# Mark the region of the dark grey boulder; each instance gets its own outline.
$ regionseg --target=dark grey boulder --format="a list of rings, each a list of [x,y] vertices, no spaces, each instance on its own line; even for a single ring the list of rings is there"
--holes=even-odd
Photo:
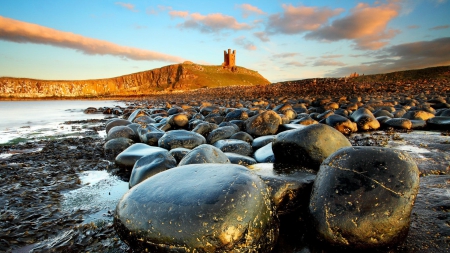
[[[144,126],[148,124],[155,123],[157,122],[152,118],[150,116],[144,115],[145,116],[140,116],[134,119],[133,122],[133,123],[137,123],[141,125],[145,125]]]
[[[165,149],[170,150],[174,148],[182,147],[185,148],[192,149],[202,144],[206,144],[206,139],[201,135],[197,133],[185,130],[173,130],[165,133],[158,141],[158,146]]]
[[[412,124],[412,129],[421,129],[426,128],[427,124],[427,122],[423,120],[410,120]]]
[[[196,164],[177,167],[157,174],[130,189],[122,198],[117,205],[114,218],[114,226],[120,238],[137,252],[272,252],[278,235],[278,221],[265,184],[261,179],[244,167],[239,165],[209,164]]]
[[[169,154],[168,150],[157,150],[147,155],[142,157],[138,160],[136,162],[133,167],[129,181],[129,188],[131,188],[148,178],[156,174],[166,170],[177,166],[177,162],[173,156]]]
[[[231,126],[223,126],[225,127],[220,127],[216,129],[215,129],[209,133],[206,139],[207,143],[212,144],[214,144],[216,141],[224,139],[227,139],[237,132],[236,128]]]
[[[314,227],[319,238],[330,245],[334,246],[360,250],[384,247],[396,245],[402,242],[408,232],[411,212],[419,187],[419,173],[416,163],[407,153],[398,150],[376,147],[350,147],[341,149],[326,159],[321,165],[314,184],[309,207]]]
[[[272,163],[259,163],[248,166],[251,171],[259,176],[268,186],[271,196],[272,202],[275,204],[278,215],[285,215],[295,213],[305,213],[308,207],[313,184],[316,177],[314,173],[309,172],[305,170],[298,169],[285,166],[278,166]]]
[[[115,159],[115,157],[127,148],[133,144],[134,144],[134,141],[130,139],[121,137],[123,138],[118,138],[110,140],[105,143],[103,147],[106,158],[111,159]]]
[[[235,128],[236,132],[240,131],[239,125],[238,127],[236,124],[229,122],[223,122],[218,125],[219,127],[230,126]]]
[[[357,123],[357,125],[358,129],[363,131],[376,130],[380,128],[380,124],[371,111],[366,108],[359,108],[359,109],[353,112],[350,117],[354,120],[353,121]]]
[[[108,133],[112,127],[119,126],[125,126],[131,124],[132,122],[127,120],[121,119],[115,119],[108,122],[107,121],[105,128],[106,134],[108,134]]]
[[[168,122],[172,127],[174,129],[187,128],[189,121],[188,115],[184,113],[180,113],[176,114],[169,116]]]
[[[245,121],[243,120],[233,120],[229,121],[229,122],[234,124],[238,126],[239,127],[239,131],[244,131],[246,130]]]
[[[273,143],[272,149],[277,163],[297,164],[310,168],[314,170],[318,170],[321,163],[330,155],[341,148],[351,146],[351,144],[345,136],[334,128],[324,124],[312,124],[302,129],[286,131],[278,134]]]
[[[178,165],[180,166],[185,165],[191,164],[214,163],[230,163],[229,159],[227,157],[221,150],[211,145],[207,144],[203,144],[193,149],[182,158]]]
[[[386,126],[398,129],[411,129],[412,127],[412,123],[409,119],[403,118],[393,118],[384,122],[384,123]]]
[[[253,155],[255,159],[258,163],[271,163],[275,162],[275,158],[272,147],[273,142],[269,142],[269,143],[262,147],[256,150]]]
[[[357,132],[357,124],[349,119],[341,115],[335,114],[333,114],[326,118],[326,124],[334,128],[340,132],[345,135],[348,135],[352,133]]]
[[[177,164],[181,161],[184,156],[191,151],[191,149],[183,148],[175,148],[173,149],[172,149],[168,152],[176,159],[177,163]]]
[[[111,128],[107,135],[106,140],[107,141],[117,138],[126,138],[134,140],[138,140],[138,135],[137,137],[135,133],[130,127],[126,126],[115,126]]]
[[[223,152],[230,152],[246,156],[250,156],[253,152],[252,146],[247,142],[245,141],[234,139],[227,139],[223,140],[219,140],[217,141],[212,145],[218,148]]]
[[[275,111],[269,110],[256,115],[251,117],[246,120],[246,132],[255,137],[267,135],[272,135],[277,133],[279,125],[282,123],[282,119]]]
[[[273,142],[276,137],[276,135],[265,135],[267,136],[262,136],[254,139],[252,143],[252,146],[253,150],[257,150],[262,147],[268,144],[269,143]]]
[[[137,131],[138,131],[139,138],[141,142],[147,144],[151,146],[158,146],[158,142],[161,137],[166,133],[152,125],[148,125],[144,127],[143,126],[139,127]]]
[[[128,169],[132,169],[136,161],[140,159],[142,157],[152,153],[156,151],[165,151],[165,149],[157,147],[146,145],[148,144],[138,143],[137,143],[132,145],[123,151],[118,155],[117,156],[115,160],[116,165],[120,167],[121,168]]]
[[[250,144],[252,144],[253,140],[254,140],[252,136],[245,132],[241,132],[243,131],[235,133],[231,137],[230,135],[230,139],[234,139],[241,140],[248,142]]]
[[[200,134],[206,138],[211,132],[219,127],[217,124],[213,123],[203,122],[204,123],[200,123],[197,125],[195,127],[192,131],[193,132]]]
[[[429,128],[434,129],[446,130],[450,130],[450,116],[438,116],[431,118],[426,121]]]
[[[234,153],[226,152],[224,152],[224,153],[232,164],[236,164],[246,166],[254,164],[258,163],[256,161],[256,160],[251,157]]]
[[[142,116],[147,116],[147,115],[144,110],[140,109],[137,109],[133,111],[130,115],[129,117],[128,115],[128,121],[133,122],[134,122],[135,119]]]
[[[248,116],[247,112],[241,109],[237,109],[231,112],[227,113],[224,119],[225,123],[226,122],[233,120],[245,120],[249,117]]]

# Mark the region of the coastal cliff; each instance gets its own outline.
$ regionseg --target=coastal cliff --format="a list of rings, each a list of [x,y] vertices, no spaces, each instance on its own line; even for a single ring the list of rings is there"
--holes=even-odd
[[[104,79],[82,80],[42,80],[23,78],[0,77],[0,98],[73,98],[90,97],[129,96],[182,91],[208,87],[217,87],[237,85],[254,85],[267,84],[271,83],[257,72],[241,67],[234,68],[233,70],[220,66],[200,65],[189,62],[166,66],[161,68],[140,72],[122,76]]]

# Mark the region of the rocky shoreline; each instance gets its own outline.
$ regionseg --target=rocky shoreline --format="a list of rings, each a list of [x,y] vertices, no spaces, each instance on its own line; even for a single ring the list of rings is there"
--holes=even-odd
[[[195,164],[217,163],[223,158],[230,167],[232,163],[251,167],[260,180],[250,175],[245,179],[258,185],[261,179],[268,187],[271,200],[279,213],[272,218],[276,223],[259,228],[265,231],[275,231],[265,239],[255,239],[258,233],[245,232],[264,248],[256,249],[249,245],[235,249],[244,252],[332,252],[333,248],[324,248],[322,243],[316,241],[316,234],[308,224],[309,217],[298,214],[307,212],[310,192],[321,163],[340,147],[366,146],[402,150],[417,167],[421,182],[413,187],[419,191],[414,194],[415,203],[402,219],[408,219],[409,232],[404,237],[382,247],[368,247],[379,252],[448,252],[450,243],[449,186],[450,151],[449,128],[450,97],[445,84],[441,87],[421,85],[410,92],[401,91],[406,85],[386,93],[386,87],[360,90],[362,95],[353,94],[354,89],[346,90],[328,83],[313,86],[292,84],[269,86],[261,90],[246,88],[203,89],[192,93],[165,95],[130,101],[127,108],[87,108],[86,113],[102,113],[106,111],[115,115],[113,119],[84,122],[90,130],[77,137],[33,142],[1,147],[0,153],[17,153],[0,160],[1,186],[1,226],[0,251],[13,252],[83,251],[100,252],[131,252],[130,246],[121,241],[128,241],[132,248],[144,249],[146,245],[139,245],[138,240],[125,235],[129,228],[120,222],[121,216],[116,216],[116,230],[113,225],[114,210],[105,213],[105,218],[86,225],[83,218],[93,210],[78,209],[70,211],[61,210],[62,192],[81,187],[79,173],[85,170],[106,170],[130,182],[130,186],[141,187],[139,183],[157,176],[155,183],[175,167],[187,166],[196,169]],[[130,155],[120,153],[135,142],[145,146],[138,149],[153,148],[145,154],[159,151],[158,155],[166,157],[156,164],[156,157],[142,164],[142,173],[132,176],[137,156],[130,164]],[[292,150],[308,150],[308,147],[295,146],[314,135],[317,130],[317,142],[326,138],[322,154],[309,157],[296,157],[296,152],[286,152]],[[207,155],[201,159],[214,159],[205,163],[192,160],[209,152],[225,155],[221,158]],[[233,232],[220,240],[227,245],[233,245]],[[232,168],[229,176],[241,175],[240,168]],[[306,130],[310,131],[299,141],[294,140]],[[106,140],[97,134],[102,131],[107,131]],[[263,194],[258,201],[267,202],[267,196]],[[194,154],[188,154],[203,145],[203,149]],[[351,247],[347,250],[357,251],[362,247]],[[286,188],[287,183],[292,184],[297,188]],[[32,150],[20,155],[19,150]],[[279,199],[275,198],[274,192],[281,194]],[[185,229],[182,218],[178,223]],[[314,124],[326,129],[315,129]],[[249,210],[243,201],[242,208]],[[175,161],[168,165],[168,158]],[[291,137],[286,133],[297,133]],[[332,145],[334,150],[326,151]]]

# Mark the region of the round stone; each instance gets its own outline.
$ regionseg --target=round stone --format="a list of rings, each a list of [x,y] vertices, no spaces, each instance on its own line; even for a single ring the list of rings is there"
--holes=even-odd
[[[158,146],[169,150],[180,147],[191,149],[206,143],[206,139],[201,135],[197,133],[184,130],[173,130],[165,133],[158,141]]]
[[[278,221],[265,184],[259,177],[241,165],[207,164],[196,164],[177,167],[157,174],[130,189],[122,198],[117,205],[114,218],[114,226],[121,239],[136,251],[145,252],[271,252],[278,236]]]
[[[275,111],[269,110],[256,115],[251,117],[246,120],[246,130],[250,135],[255,136],[273,135],[273,134],[277,133],[279,125],[282,123],[282,119]]]
[[[343,116],[337,114],[333,114],[326,118],[326,124],[334,128],[343,134],[348,135],[352,133],[353,132],[357,132],[357,124],[354,122],[352,122],[347,118]]]
[[[359,108],[359,109],[352,113],[350,117],[354,120],[353,121],[357,123],[358,130],[359,129],[364,131],[375,130],[379,128],[380,128],[380,124],[371,111],[365,108]]]
[[[388,246],[400,243],[407,234],[410,222],[410,216],[419,186],[419,172],[417,166],[411,157],[403,151],[377,147],[350,147],[341,149],[329,157],[322,163],[313,187],[309,208],[313,220],[313,224],[317,231],[319,238],[333,246],[343,247],[361,250]]]
[[[119,126],[125,126],[131,124],[132,122],[127,120],[121,119],[115,119],[106,123],[105,129],[106,133],[108,133],[112,127]]]
[[[224,140],[219,140],[212,145],[218,148],[223,152],[230,152],[246,156],[250,156],[253,152],[252,146],[247,142],[245,141],[233,139],[228,139]]]
[[[157,147],[149,146],[149,145],[141,143],[137,143],[132,145],[123,151],[116,157],[115,162],[119,167],[126,169],[132,169],[136,161],[140,159],[140,158],[149,154],[150,153],[157,151],[165,151],[167,150]]]
[[[316,170],[318,170],[321,163],[330,155],[342,147],[348,147],[352,145],[345,136],[334,128],[324,124],[313,124],[297,130],[292,130],[280,133],[276,137],[273,143],[272,149],[277,163],[284,163],[300,165]]]
[[[177,162],[173,156],[169,154],[168,150],[157,150],[147,155],[142,157],[136,161],[132,170],[129,182],[129,189],[136,185],[148,178],[156,174],[166,170],[177,166]]]
[[[133,144],[134,144],[134,141],[130,139],[121,137],[123,138],[118,138],[107,141],[104,145],[104,150],[105,156],[109,159],[115,159],[115,157],[127,148]]]
[[[206,139],[207,143],[212,144],[214,144],[216,141],[224,139],[227,139],[237,132],[236,128],[232,126],[223,126],[225,127],[220,127],[216,129],[215,129],[209,133]]]
[[[138,139],[138,135],[137,137],[135,133],[130,127],[126,126],[115,126],[111,128],[107,135],[106,140],[108,141],[117,138],[126,138],[134,140]]]
[[[273,143],[271,142],[269,142],[269,143],[262,147],[258,149],[254,152],[254,156],[255,160],[259,163],[273,163],[275,160],[275,158],[272,147]]]
[[[225,154],[232,164],[237,164],[245,166],[251,165],[257,163],[255,159],[251,158],[251,157],[238,154],[234,153],[227,152],[223,153]]]
[[[177,163],[177,164],[181,161],[184,156],[191,151],[191,149],[181,148],[175,148],[173,149],[172,149],[168,152],[176,159]]]
[[[384,122],[384,124],[390,127],[392,127],[398,129],[410,129],[412,128],[412,124],[411,120],[404,118],[393,118]]]
[[[226,155],[219,149],[211,145],[207,144],[203,144],[193,149],[183,157],[179,163],[179,166],[191,164],[214,163],[230,163],[230,162]]]

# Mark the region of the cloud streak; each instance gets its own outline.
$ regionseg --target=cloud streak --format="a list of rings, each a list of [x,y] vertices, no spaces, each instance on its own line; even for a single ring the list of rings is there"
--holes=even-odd
[[[215,33],[219,32],[223,30],[248,30],[254,28],[250,25],[245,23],[239,23],[234,17],[218,13],[203,15],[199,13],[190,13],[186,11],[169,11],[169,15],[173,18],[183,18],[186,20],[177,26],[181,28],[195,29],[199,30],[204,33]]]
[[[238,45],[242,46],[244,49],[252,51],[257,49],[257,48],[251,41],[247,40],[245,36],[241,36],[239,37],[234,39],[234,42]]]
[[[88,55],[109,55],[116,56],[133,60],[144,60],[155,61],[176,62],[174,63],[185,61],[180,57],[169,55],[153,51],[118,45],[107,41],[91,38],[69,32],[65,32],[35,24],[20,21],[0,16],[0,39],[7,41],[19,43],[30,43],[50,45],[65,48],[69,48],[74,49]]]
[[[265,15],[266,13],[257,7],[249,4],[240,4],[242,5],[238,5],[237,7],[242,10],[243,14],[242,14],[244,18],[247,18],[249,16],[254,14],[259,15]]]
[[[326,41],[353,40],[357,49],[370,50],[374,50],[379,49],[388,44],[388,40],[397,35],[401,31],[392,29],[386,30],[387,25],[391,20],[399,15],[400,6],[397,2],[393,1],[387,3],[374,6],[364,3],[360,3],[350,11],[350,15],[333,21],[330,25],[322,27],[305,35],[306,40],[307,39]]]
[[[329,76],[345,76],[356,71],[358,74],[369,74],[384,73],[404,70],[415,69],[437,66],[445,66],[450,65],[450,37],[444,37],[429,41],[421,41],[401,44],[389,47],[380,51],[381,55],[377,61],[370,62],[360,65],[349,66],[338,68],[326,75]]]
[[[443,25],[439,26],[436,26],[429,29],[430,30],[439,30],[446,29],[450,28],[450,25]]]
[[[135,9],[135,5],[129,3],[117,2],[115,4],[123,7],[133,12],[139,12],[137,11],[139,10]]]

